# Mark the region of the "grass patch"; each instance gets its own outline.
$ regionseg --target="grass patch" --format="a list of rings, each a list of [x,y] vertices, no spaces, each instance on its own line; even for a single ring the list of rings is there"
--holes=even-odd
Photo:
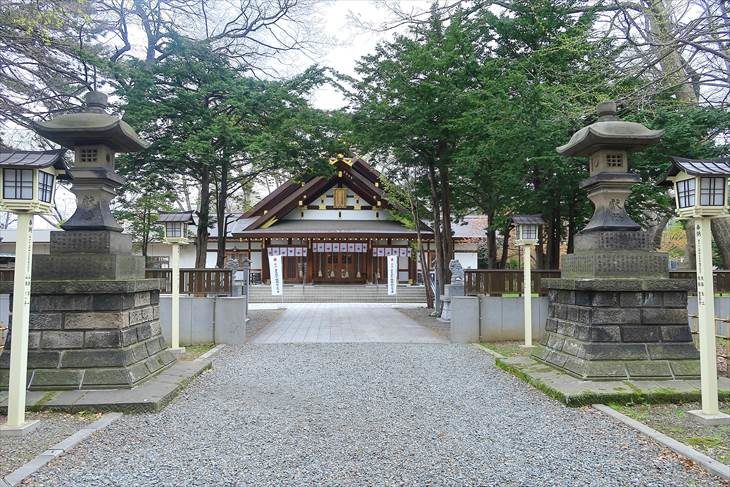
[[[525,348],[520,346],[525,342],[519,341],[506,341],[504,342],[481,342],[480,344],[485,347],[506,357],[524,356],[528,356],[536,349],[532,348]]]
[[[185,360],[194,360],[196,359],[216,346],[215,343],[211,343],[199,344],[187,346],[185,348],[185,353],[180,356],[180,359]]]
[[[694,422],[692,418],[685,413],[690,410],[701,409],[700,403],[689,403],[680,405],[668,404],[625,404],[607,403],[611,408],[629,417],[645,424],[725,464],[730,464],[730,426],[707,426]],[[722,412],[730,412],[730,403],[721,403]]]

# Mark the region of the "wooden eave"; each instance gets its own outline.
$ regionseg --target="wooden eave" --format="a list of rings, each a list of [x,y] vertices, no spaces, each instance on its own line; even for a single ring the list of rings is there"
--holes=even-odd
[[[285,215],[298,206],[300,200],[303,200],[305,195],[312,193],[318,193],[325,184],[329,181],[321,176],[317,176],[306,183],[297,190],[288,195],[278,203],[269,211],[265,214],[260,215],[255,221],[246,228],[245,230],[256,229],[273,219],[278,219]]]
[[[279,202],[291,194],[302,186],[301,182],[297,182],[292,179],[290,179],[261,200],[253,208],[242,214],[241,218],[248,218],[263,215],[263,211],[270,207],[274,207]]]

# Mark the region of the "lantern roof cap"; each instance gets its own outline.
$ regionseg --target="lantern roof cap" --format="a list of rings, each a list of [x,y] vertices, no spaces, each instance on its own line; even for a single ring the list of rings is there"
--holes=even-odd
[[[692,176],[730,176],[730,157],[724,157],[713,159],[690,159],[672,156],[672,163],[664,178],[658,183],[664,185],[671,185],[669,178],[676,176],[681,172],[685,172]]]
[[[56,150],[39,151],[3,150],[0,151],[0,167],[11,167],[25,169],[41,169],[51,167],[64,173],[59,175],[59,179],[68,178],[68,173],[69,167],[65,158],[66,149],[58,149]]]
[[[620,120],[616,115],[617,111],[616,103],[611,101],[601,103],[597,106],[598,120],[594,123],[580,129],[573,135],[568,143],[556,148],[558,154],[566,156],[588,156],[601,149],[609,149],[630,150],[651,145],[657,142],[664,133],[664,130],[652,130],[640,123]]]
[[[107,113],[107,95],[93,91],[86,94],[84,106],[77,112],[64,114],[47,121],[33,121],[33,128],[40,135],[64,147],[71,148],[81,145],[105,145],[117,152],[135,152],[147,148],[150,144],[138,136],[132,127],[117,116]]]
[[[527,224],[540,225],[544,225],[545,222],[541,214],[535,214],[531,215],[514,215],[509,219],[514,224],[520,225]]]
[[[195,222],[193,216],[194,211],[190,211],[180,212],[160,212],[158,222],[161,223],[183,223],[194,224]]]

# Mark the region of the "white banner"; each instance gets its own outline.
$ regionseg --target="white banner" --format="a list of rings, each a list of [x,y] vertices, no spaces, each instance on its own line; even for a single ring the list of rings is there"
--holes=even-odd
[[[279,296],[283,294],[283,280],[282,257],[281,255],[269,255],[269,262],[270,276],[272,296]]]
[[[387,270],[388,278],[387,284],[388,286],[388,295],[391,296],[396,295],[397,291],[398,273],[398,256],[392,255],[387,256],[388,266]]]

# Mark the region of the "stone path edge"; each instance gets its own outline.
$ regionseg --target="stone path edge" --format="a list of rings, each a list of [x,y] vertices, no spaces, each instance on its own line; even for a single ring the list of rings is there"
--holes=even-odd
[[[164,372],[157,375],[141,385],[131,389],[106,390],[94,391],[81,390],[65,391],[45,391],[43,397],[34,402],[29,401],[28,409],[34,411],[42,411],[76,413],[83,411],[106,413],[111,412],[121,412],[129,414],[154,413],[162,410],[193,380],[212,367],[210,357],[221,350],[224,346],[218,346],[206,353],[208,358],[200,357],[191,361],[178,362]],[[86,400],[88,396],[95,395],[98,401]],[[8,406],[0,406],[0,412],[6,411]],[[77,392],[78,397],[68,397]]]
[[[512,356],[505,358],[495,358],[495,365],[501,369],[524,381],[548,396],[570,407],[580,407],[600,403],[615,403],[619,404],[640,403],[651,403],[655,404],[670,403],[697,402],[702,398],[699,389],[695,392],[688,392],[670,391],[666,392],[656,391],[649,392],[636,389],[629,392],[595,392],[575,394],[568,394],[532,376],[510,362],[514,360]],[[722,389],[719,393],[719,400],[730,400],[730,391]],[[572,377],[564,374],[568,378]]]
[[[69,451],[94,433],[103,429],[113,422],[122,417],[122,413],[106,413],[98,420],[79,430],[71,435],[4,477],[0,481],[0,487],[12,487],[19,484],[25,479],[36,472],[53,459]]]
[[[730,466],[724,464],[650,427],[613,409],[609,406],[602,404],[592,404],[593,408],[636,430],[680,455],[696,463],[709,472],[726,480],[730,480]]]

